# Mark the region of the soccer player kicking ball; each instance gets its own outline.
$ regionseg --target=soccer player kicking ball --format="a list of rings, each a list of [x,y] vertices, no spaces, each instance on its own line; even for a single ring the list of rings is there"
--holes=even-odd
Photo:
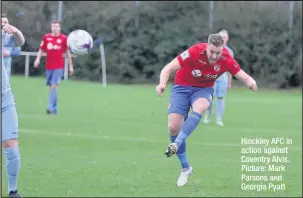
[[[183,186],[187,183],[189,175],[191,175],[193,170],[188,161],[186,151],[186,140],[197,126],[202,118],[202,114],[207,110],[212,102],[213,94],[213,88],[215,80],[221,75],[227,71],[243,82],[252,90],[256,92],[257,88],[256,81],[242,70],[237,62],[231,57],[226,49],[224,49],[224,41],[221,35],[217,34],[211,34],[208,38],[208,43],[200,43],[192,46],[174,59],[162,69],[160,76],[160,82],[156,89],[158,95],[161,96],[165,90],[167,82],[171,73],[177,71],[175,76],[174,83],[171,93],[168,114],[168,128],[171,142],[164,154],[168,157],[177,154],[182,167],[181,174],[177,182],[177,186]],[[192,113],[187,117],[190,107],[192,108]]]
[[[73,68],[72,57],[67,45],[67,36],[61,33],[60,21],[54,21],[51,25],[51,32],[44,35],[38,52],[37,57],[34,63],[34,67],[38,69],[43,52],[46,52],[46,84],[50,87],[49,100],[49,104],[47,110],[47,114],[57,115],[58,111],[58,101],[57,97],[58,93],[57,88],[63,76],[64,72],[64,62],[63,53],[65,53],[68,59],[69,67],[69,75],[72,75],[74,69]]]
[[[228,87],[229,88],[231,88],[232,75],[230,73],[226,72],[223,74],[218,78],[216,80],[214,84],[214,95],[217,99],[216,100],[216,112],[217,110],[216,117],[216,124],[220,126],[224,126],[222,119],[224,112],[225,106],[225,102],[224,98],[226,95]],[[227,46],[227,42],[229,41],[229,36],[227,31],[223,29],[224,30],[219,31],[219,34],[223,37],[224,41],[224,46],[228,51],[232,58],[234,58],[234,54],[232,50]],[[214,103],[214,99],[213,101],[208,109],[208,113],[205,117],[204,123],[207,124],[210,122],[212,115],[212,108]]]
[[[20,155],[18,145],[18,118],[16,110],[14,97],[11,90],[8,75],[4,63],[4,58],[2,54],[2,100],[2,105],[1,103],[2,111],[2,144],[3,148],[6,158],[6,167],[8,182],[8,189],[9,197],[21,197],[18,193],[17,187],[17,183],[20,165]],[[2,28],[2,39],[5,37],[5,34],[10,34],[13,36],[9,39],[13,39],[14,47],[21,47],[24,43],[25,40],[22,32],[15,27],[6,23]],[[4,43],[2,40],[2,48]]]

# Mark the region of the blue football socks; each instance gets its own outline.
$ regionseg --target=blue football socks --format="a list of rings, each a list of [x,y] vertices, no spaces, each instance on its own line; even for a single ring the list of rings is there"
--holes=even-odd
[[[189,116],[185,122],[184,123],[179,134],[178,135],[175,141],[175,143],[177,143],[179,149],[181,146],[194,130],[198,125],[202,117],[202,115],[198,113],[193,111]]]

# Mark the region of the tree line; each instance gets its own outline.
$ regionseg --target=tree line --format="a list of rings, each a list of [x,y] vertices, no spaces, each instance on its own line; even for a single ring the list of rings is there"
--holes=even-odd
[[[293,28],[288,30],[289,16],[288,2],[215,2],[213,29],[209,28],[209,2],[200,2],[196,1],[188,2],[175,1],[153,2],[140,2],[139,7],[133,2],[80,2],[64,1],[62,31],[67,34],[76,29],[83,29],[87,31],[96,39],[101,39],[105,47],[107,74],[110,82],[125,83],[155,83],[158,79],[160,70],[177,55],[195,43],[207,41],[208,35],[220,28],[227,29],[230,35],[230,46],[234,51],[236,59],[244,70],[270,87],[285,88],[302,86],[302,2],[296,2],[293,20]],[[22,49],[24,51],[37,51],[43,35],[50,30],[50,23],[57,16],[57,2],[19,2],[2,2],[2,11],[8,15],[10,22],[22,30],[26,38],[26,42]],[[74,58],[75,74],[74,78],[96,81],[100,81],[101,76],[100,53],[97,47],[88,56]],[[13,59],[13,74],[24,74],[24,56]],[[44,71],[42,66],[38,71],[30,67],[30,76],[42,75]],[[30,64],[32,65],[35,58],[31,58]]]

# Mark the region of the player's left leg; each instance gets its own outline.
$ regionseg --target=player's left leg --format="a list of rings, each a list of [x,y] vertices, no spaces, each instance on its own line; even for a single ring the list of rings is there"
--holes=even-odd
[[[187,120],[190,104],[189,101],[191,93],[190,87],[184,86],[174,85],[171,91],[170,104],[168,110],[168,129],[170,137],[171,143],[172,144],[174,143],[177,136],[183,124],[184,120]],[[187,158],[186,147],[186,142],[184,142],[179,148],[176,154],[178,158],[181,165],[182,171],[181,169],[181,174],[177,182],[177,186],[184,186],[187,182],[188,178],[192,173],[193,168],[191,167]],[[169,158],[172,153],[167,153],[168,149],[165,153]]]
[[[220,126],[224,126],[222,119],[223,117],[225,106],[225,101],[224,97],[226,96],[227,90],[228,85],[227,80],[221,80],[219,84],[217,93],[216,94],[217,99],[216,104],[216,109],[217,113],[216,124]]]
[[[2,110],[2,142],[3,148],[6,158],[6,167],[8,183],[8,189],[9,197],[21,197],[18,193],[17,184],[20,165],[20,156],[17,138],[18,140],[18,118],[16,110],[15,105],[8,105],[10,106],[3,107]]]
[[[56,115],[58,112],[58,87],[60,83],[64,73],[63,69],[55,69],[57,70],[53,70],[50,82],[50,88],[49,101],[49,105],[48,109],[50,113]]]
[[[208,109],[211,102],[212,102],[213,92],[213,88],[194,88],[193,94],[192,94],[190,98],[190,102],[192,107],[192,112],[187,119],[183,124],[181,129],[174,143],[170,144],[168,150],[174,155],[185,141],[191,134],[198,125],[201,120],[202,116],[203,113]]]

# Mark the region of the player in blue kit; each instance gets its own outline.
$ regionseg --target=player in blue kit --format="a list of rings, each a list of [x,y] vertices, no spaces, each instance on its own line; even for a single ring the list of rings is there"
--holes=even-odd
[[[232,75],[230,73],[226,72],[222,75],[215,81],[214,86],[214,95],[217,99],[216,100],[216,124],[220,126],[224,126],[222,119],[224,112],[225,106],[225,102],[224,97],[226,96],[228,87],[229,88],[231,88]],[[227,31],[223,29],[219,31],[219,34],[223,37],[224,41],[224,48],[229,52],[230,56],[234,58],[234,54],[232,50],[227,46],[227,42],[229,41],[229,36]],[[208,110],[208,113],[205,117],[204,123],[207,124],[210,122],[212,115],[212,108],[215,100],[213,100]]]
[[[20,47],[13,47],[15,46],[14,39],[12,39],[13,35],[5,32],[2,39],[2,43],[3,49],[2,47],[3,60],[6,71],[7,71],[8,77],[10,77],[11,73],[11,66],[12,56],[19,56],[21,51]],[[2,29],[6,24],[10,24],[9,23],[7,16],[4,14],[1,15],[2,23]]]
[[[11,91],[9,80],[6,69],[4,65],[4,58],[2,54],[2,90],[1,94],[2,102],[2,131],[1,138],[3,148],[6,158],[6,167],[8,183],[8,191],[9,197],[21,197],[18,193],[17,186],[18,176],[20,165],[20,155],[18,145],[18,118],[16,110],[14,97]],[[14,48],[15,47],[21,47],[24,43],[25,40],[22,32],[15,27],[9,24],[7,24],[2,27],[2,49],[3,47],[3,39],[5,36],[5,34],[10,34],[13,36],[9,38],[14,41],[8,41],[15,44]]]

